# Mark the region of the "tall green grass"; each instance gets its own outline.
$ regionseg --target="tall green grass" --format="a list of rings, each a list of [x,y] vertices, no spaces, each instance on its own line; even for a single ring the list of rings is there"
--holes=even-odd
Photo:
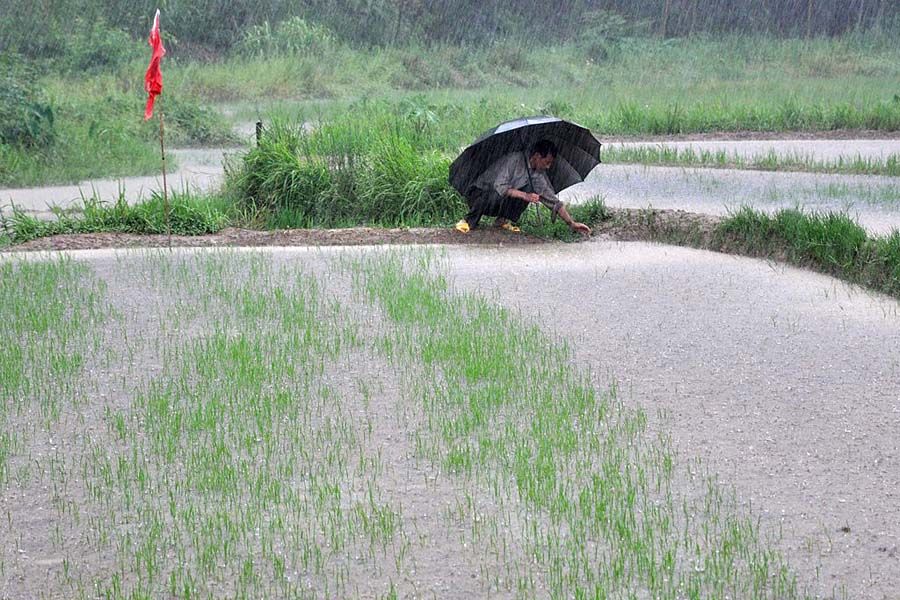
[[[812,268],[894,296],[900,296],[900,231],[895,230],[888,236],[872,237],[846,214],[834,213],[807,213],[797,210],[783,210],[771,215],[744,207],[719,225],[714,246],[733,248],[736,244],[739,251],[753,255],[775,255],[799,265]]]
[[[504,108],[488,103],[462,108],[409,102],[392,105],[385,103],[360,103],[347,115],[320,122],[311,128],[296,123],[276,122],[265,132],[259,145],[248,152],[236,169],[229,170],[227,193],[242,211],[264,213],[266,227],[291,228],[368,226],[449,226],[468,212],[465,201],[448,183],[449,167],[456,152],[474,137],[486,123],[496,123]],[[538,218],[526,217],[525,230],[545,238],[572,239],[568,228],[546,214]],[[594,222],[606,214],[602,201],[596,200],[572,208],[574,218]]]
[[[900,75],[900,48],[888,37],[866,36],[805,40],[732,35],[669,40],[630,38],[619,40],[602,59],[595,59],[578,45],[560,45],[529,52],[521,47],[499,45],[487,49],[440,46],[429,48],[392,48],[364,53],[353,49],[338,49],[326,59],[296,57],[257,61],[234,59],[210,66],[189,65],[177,76],[181,84],[202,97],[244,103],[247,118],[258,118],[275,99],[338,101],[339,107],[362,98],[395,98],[424,93],[440,102],[467,105],[486,97],[516,107],[518,115],[543,111],[576,120],[603,134],[626,135],[668,134],[713,131],[823,131],[839,129],[874,129],[894,132],[900,128],[900,101],[895,83]]]
[[[95,197],[84,198],[81,206],[58,211],[52,220],[38,218],[14,207],[12,214],[8,216],[0,216],[0,226],[9,243],[14,244],[22,243],[38,238],[61,234],[96,233],[104,232],[146,234],[163,234],[170,230],[174,235],[199,235],[217,232],[230,224],[237,215],[228,201],[219,196],[196,196],[188,192],[171,191],[169,195],[169,211],[167,219],[164,200],[161,193],[154,192],[148,200],[133,205],[126,202],[123,194],[113,203],[104,202]]]
[[[275,215],[271,224],[307,227],[334,227],[358,225],[408,226],[447,223],[465,211],[462,199],[447,183],[450,158],[436,149],[424,147],[420,136],[410,123],[392,119],[382,112],[369,112],[352,118],[326,123],[309,132],[300,125],[276,123],[266,133],[258,147],[248,152],[238,172],[232,175],[227,185],[240,204],[270,211]]]

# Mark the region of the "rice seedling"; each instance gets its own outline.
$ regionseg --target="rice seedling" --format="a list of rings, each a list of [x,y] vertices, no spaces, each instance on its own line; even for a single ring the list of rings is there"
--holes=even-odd
[[[51,468],[42,465],[41,476],[69,482],[53,504],[60,534],[38,535],[32,544],[67,554],[68,568],[55,584],[72,596],[99,594],[108,598],[223,593],[240,597],[305,597],[312,588],[325,595],[355,595],[361,580],[355,572],[405,544],[398,503],[385,494],[378,482],[384,468],[381,457],[371,444],[372,414],[360,419],[332,379],[352,367],[360,341],[359,329],[335,298],[323,295],[315,278],[287,268],[278,272],[257,255],[230,257],[214,254],[193,262],[153,254],[146,258],[153,285],[141,294],[141,310],[130,310],[102,339],[122,353],[109,361],[108,370],[86,379],[102,391],[100,403],[78,403],[68,408],[85,417],[91,436],[67,429],[59,435],[78,450]],[[148,281],[130,262],[119,262],[115,282],[140,287]],[[83,561],[68,553],[73,538],[108,557],[101,561]],[[394,571],[378,570],[367,585],[378,587],[381,577],[396,577],[407,565],[398,558]],[[10,444],[9,451],[18,461],[21,444]],[[207,324],[207,310],[220,316]],[[14,485],[28,486],[27,475]]]
[[[93,271],[74,263],[0,263],[0,286],[9,334],[23,340],[18,355],[4,348],[0,373],[32,372],[36,381],[2,377],[5,417],[19,425],[0,437],[0,454],[8,468],[0,485],[12,503],[0,528],[4,541],[1,574],[11,595],[27,595],[35,559],[60,558],[41,576],[46,594],[76,597],[396,597],[412,594],[543,597],[803,597],[799,584],[768,535],[776,535],[700,462],[676,455],[664,430],[652,432],[646,412],[623,403],[615,386],[600,387],[574,363],[572,349],[535,323],[482,297],[455,292],[439,254],[298,251],[282,256],[261,252],[125,253],[96,262]],[[48,527],[25,530],[29,505],[14,499],[31,493],[46,499]],[[54,415],[26,409],[67,380],[75,381]],[[57,349],[75,357],[53,367],[40,345],[61,328]],[[30,280],[50,301],[45,315],[37,299],[9,301]],[[885,240],[884,257],[900,255],[900,240]],[[67,329],[72,314],[81,329]]]
[[[874,206],[892,206],[900,204],[900,186],[896,185],[861,184],[852,184],[830,183],[824,186],[818,186],[813,190],[804,190],[807,196],[819,195],[826,198],[853,201],[858,200]]]
[[[460,479],[466,494],[447,517],[470,527],[474,545],[495,550],[505,572],[482,572],[489,590],[527,596],[541,595],[586,597],[646,594],[655,597],[799,597],[796,582],[780,557],[763,543],[754,519],[737,511],[735,499],[710,476],[682,473],[665,437],[649,437],[645,414],[624,408],[613,389],[598,394],[584,375],[567,366],[572,356],[567,348],[505,310],[479,298],[450,294],[447,281],[399,255],[362,261],[360,285],[402,331],[412,329],[412,345],[398,344],[408,364],[407,401],[423,408],[427,416],[416,436],[422,459],[442,466],[449,476]]]

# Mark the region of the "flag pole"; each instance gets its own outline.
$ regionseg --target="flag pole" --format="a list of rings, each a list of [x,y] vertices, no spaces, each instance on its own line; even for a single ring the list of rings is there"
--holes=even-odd
[[[167,191],[166,157],[164,143],[164,112],[160,107],[159,116],[159,130],[162,168],[163,190],[165,223],[167,232],[169,249],[171,249],[171,232]]]

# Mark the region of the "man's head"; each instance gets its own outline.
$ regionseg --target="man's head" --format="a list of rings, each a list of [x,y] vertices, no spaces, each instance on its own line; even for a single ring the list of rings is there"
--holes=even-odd
[[[530,156],[530,163],[532,168],[539,171],[545,171],[551,167],[558,151],[556,145],[548,140],[544,139],[537,142],[532,146]]]

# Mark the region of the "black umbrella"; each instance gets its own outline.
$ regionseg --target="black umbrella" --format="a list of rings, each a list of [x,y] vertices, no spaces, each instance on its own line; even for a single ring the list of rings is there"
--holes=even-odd
[[[588,129],[573,123],[550,116],[535,116],[508,121],[498,125],[484,134],[468,147],[462,153],[450,166],[449,181],[456,190],[465,195],[477,179],[494,161],[511,152],[520,151],[526,154],[533,144],[544,139],[552,141],[558,149],[557,157],[548,173],[552,185],[557,193],[583,180],[591,170],[599,164],[601,144]]]

